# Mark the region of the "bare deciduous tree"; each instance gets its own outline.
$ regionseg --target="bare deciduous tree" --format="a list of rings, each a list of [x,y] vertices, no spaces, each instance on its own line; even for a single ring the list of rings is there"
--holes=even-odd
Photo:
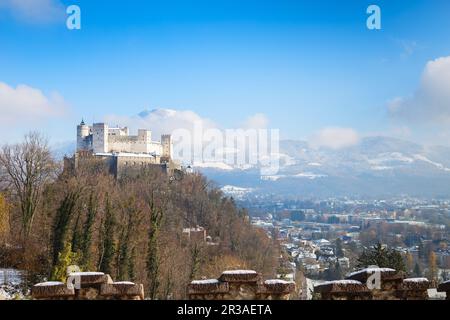
[[[31,132],[26,135],[22,143],[11,145],[4,145],[0,153],[0,164],[2,175],[2,179],[9,185],[13,195],[17,198],[21,216],[23,237],[26,238],[30,233],[33,221],[36,211],[41,199],[43,187],[54,175],[56,170],[56,166],[49,149],[47,140],[40,134],[36,132]]]

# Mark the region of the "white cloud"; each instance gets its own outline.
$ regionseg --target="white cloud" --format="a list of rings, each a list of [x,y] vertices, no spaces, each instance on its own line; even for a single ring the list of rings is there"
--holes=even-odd
[[[15,125],[19,123],[30,122],[35,122],[40,120],[63,115],[67,109],[67,105],[61,95],[55,92],[47,96],[40,90],[26,85],[18,85],[16,88],[12,87],[5,83],[0,82],[0,123],[3,125]]]
[[[353,129],[349,128],[331,127],[327,127],[319,131],[312,135],[309,139],[309,143],[312,147],[317,148],[324,147],[334,149],[339,149],[353,146],[359,143],[359,136],[357,132]]]
[[[195,126],[201,127],[204,130],[216,127],[215,123],[208,119],[203,118],[194,112],[189,110],[180,110],[164,109],[160,108],[149,111],[144,111],[134,116],[121,116],[112,114],[105,117],[104,120],[111,125],[127,126],[132,130],[134,130],[146,128],[152,130],[153,139],[159,139],[160,134],[172,134],[174,130],[184,129],[193,132]]]
[[[391,100],[388,104],[388,110],[390,115],[394,118],[398,120],[416,124],[437,124],[448,125],[450,122],[450,57],[444,57],[428,62],[423,72],[420,84],[414,94],[410,97],[398,97]]]
[[[254,115],[250,117],[249,117],[243,125],[244,129],[266,129],[268,126],[269,121],[266,115],[265,115],[261,113],[258,113]]]
[[[27,22],[32,23],[47,23],[59,20],[63,20],[65,17],[65,10],[63,4],[58,0],[2,0],[0,3],[0,11],[2,8],[9,10],[15,17]]]

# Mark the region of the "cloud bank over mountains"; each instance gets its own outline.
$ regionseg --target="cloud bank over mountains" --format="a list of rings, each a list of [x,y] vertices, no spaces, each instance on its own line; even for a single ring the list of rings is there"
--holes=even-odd
[[[351,128],[329,127],[321,130],[317,132],[309,138],[309,143],[311,147],[315,148],[319,148],[323,147],[332,149],[336,150],[353,146],[358,144],[360,140],[359,134],[355,130]]]
[[[190,110],[177,110],[162,108],[150,110],[145,110],[134,116],[125,116],[110,114],[105,117],[104,121],[112,125],[128,126],[133,131],[137,131],[138,129],[147,128],[151,130],[155,138],[159,137],[162,134],[171,134],[174,130],[181,129],[192,131],[195,125],[201,126],[205,129],[214,128],[218,127],[212,120],[205,118]]]

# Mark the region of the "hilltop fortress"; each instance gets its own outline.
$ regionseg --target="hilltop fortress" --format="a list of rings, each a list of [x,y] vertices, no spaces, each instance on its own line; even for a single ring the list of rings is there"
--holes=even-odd
[[[139,129],[137,135],[130,135],[128,127],[110,127],[104,123],[95,123],[91,126],[87,125],[83,120],[77,127],[77,142],[75,155],[71,158],[66,158],[66,167],[76,170],[84,163],[95,160],[105,164],[111,173],[117,176],[127,169],[137,169],[152,166],[158,166],[165,170],[179,169],[179,165],[172,161],[173,145],[171,135],[167,134],[162,135],[160,141],[152,141],[152,131],[145,129]]]

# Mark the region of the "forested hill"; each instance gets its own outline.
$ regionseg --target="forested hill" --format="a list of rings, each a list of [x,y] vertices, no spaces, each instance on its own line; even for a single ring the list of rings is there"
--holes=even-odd
[[[40,177],[30,185],[21,185],[22,179],[10,173],[13,166],[19,173],[24,162],[14,161],[14,152],[19,156],[26,153],[4,147],[1,154],[2,178],[1,206],[0,251],[0,265],[24,270],[40,279],[59,280],[65,277],[66,266],[77,265],[83,270],[100,271],[111,274],[114,278],[144,283],[147,296],[151,298],[184,298],[186,285],[194,278],[219,276],[223,270],[231,268],[250,268],[274,277],[277,261],[277,247],[266,233],[251,226],[246,211],[237,207],[232,199],[226,197],[201,174],[188,174],[175,180],[158,169],[144,169],[131,177],[126,176],[118,180],[101,170],[81,169],[74,175],[62,173],[39,137],[29,137],[30,142],[15,146],[20,149],[34,148],[34,166],[27,174]],[[206,228],[209,242],[188,240],[183,234],[183,228],[192,228],[199,226]]]

